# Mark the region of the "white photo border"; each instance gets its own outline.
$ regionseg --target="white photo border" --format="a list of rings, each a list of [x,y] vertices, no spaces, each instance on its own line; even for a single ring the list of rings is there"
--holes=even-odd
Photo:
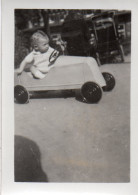
[[[134,195],[138,194],[138,150],[138,127],[137,121],[138,111],[138,92],[137,88],[138,84],[138,58],[137,60],[138,42],[137,29],[138,7],[137,0],[133,0],[125,2],[122,0],[95,0],[97,1],[89,0],[84,1],[80,0],[71,0],[69,1],[63,0],[8,0],[3,0],[2,3],[2,195],[8,194],[21,195],[19,194],[28,195],[35,195],[40,194],[49,195],[58,194],[62,195],[68,194],[75,195],[83,193],[86,195],[89,194],[97,194],[108,195],[106,194],[128,195],[132,194]],[[130,183],[111,183],[113,184],[105,183],[104,184],[98,183],[40,183],[26,183],[14,182],[14,138],[14,94],[13,88],[14,84],[14,40],[14,9],[18,8],[23,9],[23,8],[30,9],[40,9],[44,8],[51,9],[92,9],[110,9],[131,10],[132,16],[131,23],[132,21],[132,40],[131,44],[132,48],[131,53],[131,130],[131,174]]]

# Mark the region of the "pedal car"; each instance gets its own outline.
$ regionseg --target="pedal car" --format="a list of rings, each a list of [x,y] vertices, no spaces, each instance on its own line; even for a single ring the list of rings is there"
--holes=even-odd
[[[97,64],[96,70],[98,73],[98,75],[96,79],[95,73],[91,71],[90,67],[85,63],[81,63],[72,65],[57,65],[53,62],[60,56],[56,56],[54,52],[53,53],[50,57],[49,61],[53,63],[53,67],[49,72],[44,79],[36,79],[30,74],[32,73],[25,70],[23,71],[21,75],[17,75],[17,73],[16,72],[14,76],[15,80],[14,94],[15,102],[23,104],[28,102],[31,96],[31,93],[34,92],[54,90],[74,90],[79,89],[84,100],[89,103],[97,103],[101,99],[103,90],[104,91],[109,91],[113,89],[115,85],[115,81],[114,76],[107,72],[101,73]],[[100,79],[104,81],[101,85],[99,82]],[[62,58],[62,56],[59,57]],[[90,65],[93,66],[93,64]]]

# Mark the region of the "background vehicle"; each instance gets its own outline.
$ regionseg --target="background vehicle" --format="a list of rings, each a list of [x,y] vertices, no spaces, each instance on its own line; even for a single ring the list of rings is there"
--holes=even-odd
[[[103,13],[99,15],[91,17],[87,22],[89,26],[89,28],[95,39],[95,40],[91,54],[92,53],[94,53],[95,56],[99,65],[106,63],[115,56],[117,56],[119,61],[120,62],[124,62],[124,54],[123,47],[120,43],[118,36],[118,34],[114,19],[114,12],[109,12],[107,13]]]

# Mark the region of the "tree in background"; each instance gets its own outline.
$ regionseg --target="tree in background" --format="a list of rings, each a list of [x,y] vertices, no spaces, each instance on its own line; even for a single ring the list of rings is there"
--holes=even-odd
[[[44,22],[45,22],[44,26],[44,30],[48,31],[48,14],[42,10],[38,9],[16,9],[15,12],[15,64],[15,68],[17,68],[25,56],[28,54],[30,46],[29,41],[30,43],[30,37],[33,32],[33,29],[37,28],[35,27],[40,27],[41,22],[40,18],[44,17]],[[49,30],[48,33],[50,34]],[[42,16],[41,14],[42,11]]]

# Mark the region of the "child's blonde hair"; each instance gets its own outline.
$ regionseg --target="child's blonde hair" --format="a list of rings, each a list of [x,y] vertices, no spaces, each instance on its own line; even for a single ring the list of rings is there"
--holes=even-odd
[[[48,37],[43,31],[39,30],[33,34],[30,39],[31,45],[31,47],[35,48],[34,47],[36,44],[37,46],[37,42],[38,43],[40,38],[47,39],[49,42],[49,38]]]

